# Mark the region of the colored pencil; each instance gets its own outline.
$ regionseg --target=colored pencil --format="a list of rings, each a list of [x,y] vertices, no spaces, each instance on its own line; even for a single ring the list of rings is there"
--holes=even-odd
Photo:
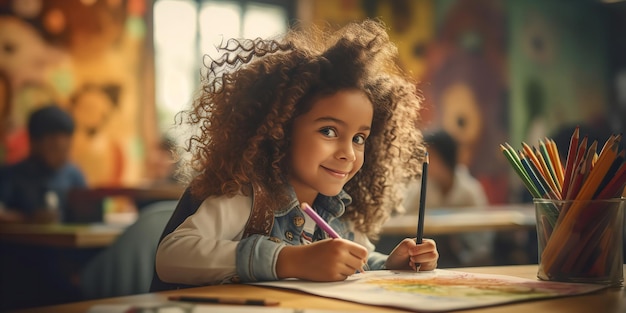
[[[303,202],[301,205],[301,210],[312,218],[317,225],[319,227],[324,231],[332,238],[341,238],[340,235],[317,214],[314,209],[311,208],[307,203]]]
[[[552,272],[561,264],[565,254],[561,253],[562,249],[571,249],[572,245],[571,233],[571,229],[579,219],[581,213],[585,206],[583,200],[591,200],[598,187],[601,180],[606,174],[617,154],[617,147],[615,143],[611,143],[608,149],[604,149],[601,153],[597,165],[591,169],[580,190],[575,198],[579,202],[574,202],[568,210],[561,222],[560,226],[554,229],[550,239],[546,245],[541,256],[543,264],[547,272]],[[607,160],[611,160],[610,164]]]
[[[543,141],[539,139],[539,150],[542,157],[547,168],[547,173],[548,171],[550,181],[552,182],[552,186],[555,192],[555,194],[557,191],[560,195],[561,189],[561,185],[556,173],[555,165],[552,161],[552,156],[551,158],[550,153],[548,150],[547,144]]]
[[[545,174],[542,170],[540,162],[536,156],[534,152],[532,147],[527,144],[523,142],[522,141],[523,152],[524,151],[526,156],[530,159],[541,172],[541,175],[545,176]]]
[[[500,145],[501,150],[506,159],[508,160],[514,170],[518,175],[527,189],[534,198],[540,198],[543,196],[539,192],[536,186],[531,182],[530,178],[527,173],[523,170],[521,166],[515,162],[514,158],[508,149],[502,145]]]
[[[422,167],[420,197],[418,216],[417,232],[416,239],[416,244],[422,244],[423,242],[424,225],[425,211],[425,204],[427,188],[427,180],[429,161],[429,156],[427,151],[425,154],[425,159],[422,165]],[[418,263],[414,263],[415,271],[419,271],[421,265]]]
[[[563,183],[561,198],[566,200],[567,192],[569,186],[569,182],[571,178],[574,167],[575,160],[576,156],[576,152],[578,147],[579,135],[580,137],[579,127],[577,126],[570,140],[570,144],[566,160],[566,165]]]
[[[280,302],[271,300],[259,299],[244,298],[226,297],[211,297],[190,295],[188,296],[169,296],[168,300],[174,301],[178,301],[200,303],[206,303],[229,304],[247,305],[260,306],[276,306],[280,304]]]
[[[544,179],[547,183],[549,187],[552,191],[556,193],[559,190],[554,180],[549,168],[550,165],[548,164],[546,159],[543,156],[540,150],[540,149],[535,148],[534,151],[535,154],[539,160],[542,170],[544,173]]]
[[[546,141],[548,144],[548,150],[552,159],[551,161],[555,168],[555,173],[559,182],[561,185],[564,180],[564,171],[559,152],[558,148],[554,140],[547,138]]]
[[[550,192],[548,191],[548,187],[544,181],[543,176],[536,173],[538,172],[528,160],[527,158],[522,156],[520,159],[522,163],[523,167],[528,174],[532,181],[539,191],[541,198],[550,198]]]
[[[586,151],[587,145],[587,140],[588,140],[587,136],[584,136],[579,145],[574,162],[574,169],[577,169],[576,173],[573,173],[571,178],[569,182],[565,182],[565,184],[568,184],[570,189],[571,187],[574,182],[580,180],[578,179],[573,176],[578,175],[583,175],[579,173],[582,169],[582,165],[580,164],[585,163],[583,159]],[[573,196],[577,193],[573,193],[569,191],[568,192],[566,199],[571,201],[574,197],[570,198],[570,196]]]
[[[422,165],[421,183],[420,198],[419,204],[418,219],[416,241],[417,244],[421,244],[423,241],[424,226],[425,204],[427,188],[427,178],[429,162],[429,157],[428,152],[426,152],[424,161]]]
[[[617,172],[618,170],[623,164],[625,156],[625,152],[623,149],[618,155],[614,161],[609,169],[607,174],[603,179],[598,188],[598,189],[594,195],[594,198],[596,198],[605,190],[606,190],[608,185],[612,178],[614,178],[617,176]]]
[[[500,149],[535,200],[537,207],[538,231],[538,239],[542,246],[540,270],[548,279],[563,277],[601,277],[614,276],[616,264],[621,265],[614,247],[619,239],[616,235],[621,213],[618,208],[621,202],[626,201],[621,197],[626,185],[626,151],[618,149],[623,135],[611,135],[604,143],[600,150],[598,141],[594,141],[588,146],[589,139],[576,127],[570,139],[567,155],[562,162],[555,141],[549,138],[538,141],[538,145],[534,147],[522,142],[522,151],[517,152],[506,142]],[[594,200],[607,200],[607,202],[589,202]],[[543,201],[538,198],[548,199]]]
[[[561,199],[559,194],[553,189],[549,182],[547,177],[543,175],[540,174],[541,170],[536,167],[534,163],[528,161],[528,165],[536,175],[538,179],[538,182],[542,185],[545,190],[545,192],[541,194],[544,195],[544,198],[559,200]]]

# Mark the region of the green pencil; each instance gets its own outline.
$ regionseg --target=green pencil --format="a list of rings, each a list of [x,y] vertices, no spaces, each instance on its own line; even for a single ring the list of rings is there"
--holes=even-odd
[[[516,160],[520,159],[515,158],[509,149],[502,145],[500,145],[502,151],[505,157],[509,162],[524,184],[534,198],[542,198],[538,190],[531,181],[527,173],[522,169],[521,164],[522,163],[518,164]]]

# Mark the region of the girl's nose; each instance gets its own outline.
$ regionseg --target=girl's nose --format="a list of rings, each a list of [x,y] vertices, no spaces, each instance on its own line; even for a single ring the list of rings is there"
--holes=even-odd
[[[345,160],[351,162],[352,162],[356,160],[356,156],[352,141],[350,140],[348,143],[342,142],[339,147],[337,151],[336,157],[339,159]]]

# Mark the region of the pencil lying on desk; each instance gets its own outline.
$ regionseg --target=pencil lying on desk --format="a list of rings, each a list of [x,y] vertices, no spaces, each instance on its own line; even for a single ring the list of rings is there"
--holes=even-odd
[[[242,298],[228,297],[216,297],[194,296],[170,296],[167,300],[176,301],[204,303],[229,304],[245,305],[266,306],[276,306],[281,304],[277,301],[261,299]]]

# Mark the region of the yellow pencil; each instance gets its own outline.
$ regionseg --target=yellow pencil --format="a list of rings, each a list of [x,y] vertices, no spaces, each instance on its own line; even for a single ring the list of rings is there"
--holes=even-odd
[[[559,155],[558,148],[554,140],[550,139],[547,139],[547,143],[549,143],[548,148],[550,149],[547,151],[551,152],[552,162],[555,167],[555,170],[559,181],[561,186],[563,186],[564,178],[564,171],[562,163]]]

